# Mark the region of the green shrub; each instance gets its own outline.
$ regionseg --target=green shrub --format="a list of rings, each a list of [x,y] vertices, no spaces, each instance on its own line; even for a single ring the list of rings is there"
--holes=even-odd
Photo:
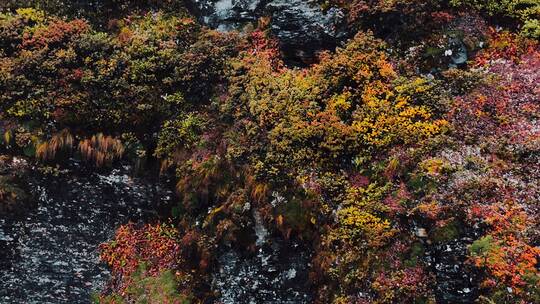
[[[505,16],[513,18],[520,21],[522,25],[521,30],[523,35],[528,37],[537,39],[540,38],[540,1],[534,0],[451,0],[450,2],[453,6],[478,9],[477,10],[486,12],[491,15]]]
[[[179,293],[177,287],[178,283],[174,273],[170,270],[164,271],[157,276],[150,276],[146,275],[144,267],[141,267],[132,277],[131,283],[123,294],[115,294],[94,298],[95,303],[109,304],[131,303],[144,304],[159,304],[163,303],[178,304],[188,304],[192,303],[192,296]]]

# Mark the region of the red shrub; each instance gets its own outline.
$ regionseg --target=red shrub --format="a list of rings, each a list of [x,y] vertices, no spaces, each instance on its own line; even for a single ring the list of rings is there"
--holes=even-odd
[[[520,61],[522,56],[528,54],[534,54],[539,55],[538,50],[539,45],[537,41],[531,40],[507,31],[498,31],[494,28],[490,28],[489,37],[489,46],[478,53],[475,59],[476,65],[481,66],[485,65],[489,62],[501,59],[511,60],[516,62]]]
[[[116,233],[115,240],[101,245],[101,259],[105,261],[111,267],[113,276],[119,277],[122,281],[119,288],[121,290],[127,287],[131,280],[130,276],[144,263],[146,268],[146,273],[151,276],[158,275],[163,271],[169,269],[175,269],[180,262],[181,256],[180,246],[178,242],[178,230],[169,224],[162,223],[154,224],[147,224],[140,228],[132,223],[119,227]]]
[[[54,46],[56,44],[60,44],[81,34],[88,31],[90,27],[86,21],[78,19],[68,22],[60,20],[56,20],[45,27],[39,27],[32,35],[28,32],[25,33],[23,38],[22,47],[28,49],[37,49]]]

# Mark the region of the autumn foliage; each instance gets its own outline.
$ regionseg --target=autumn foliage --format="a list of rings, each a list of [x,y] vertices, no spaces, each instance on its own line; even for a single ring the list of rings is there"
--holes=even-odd
[[[121,3],[131,13],[109,20],[106,27],[96,21],[59,17],[31,8],[0,14],[0,124],[2,152],[27,155],[47,164],[75,156],[93,167],[112,166],[119,162],[148,159],[157,173],[169,178],[176,195],[168,223],[122,225],[113,240],[101,245],[101,257],[112,270],[113,280],[100,299],[106,303],[134,302],[148,296],[156,303],[204,303],[220,297],[211,290],[211,273],[216,270],[216,253],[225,246],[251,253],[258,251],[253,229],[262,222],[274,238],[301,243],[312,253],[309,274],[314,303],[436,303],[440,302],[533,303],[540,301],[539,243],[540,117],[540,50],[534,35],[537,5],[519,1],[458,1],[320,1],[324,9],[343,8],[350,34],[336,50],[320,50],[309,66],[289,66],[279,42],[263,17],[258,28],[247,26],[242,33],[223,33],[208,29],[183,10],[174,13],[164,9],[142,13],[136,3]],[[17,194],[11,180],[0,175],[0,198],[11,201]],[[498,29],[491,19],[505,17],[505,29]]]
[[[115,239],[112,243],[103,244],[101,248],[101,258],[111,267],[113,274],[124,279],[121,289],[126,288],[129,284],[130,276],[135,273],[143,263],[146,265],[146,272],[150,275],[156,275],[166,269],[174,269],[180,262],[180,246],[178,242],[179,235],[176,229],[167,224],[160,224],[152,225],[148,224],[141,228],[136,228],[134,224],[129,224],[119,228],[116,233]]]

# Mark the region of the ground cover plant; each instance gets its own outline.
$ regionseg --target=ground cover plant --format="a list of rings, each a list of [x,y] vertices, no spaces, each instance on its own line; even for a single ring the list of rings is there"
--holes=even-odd
[[[264,226],[278,239],[299,242],[310,249],[309,279],[314,303],[540,303],[540,58],[539,1],[318,1],[324,11],[339,8],[346,14],[348,35],[336,49],[320,50],[308,66],[290,66],[266,18],[236,31],[218,31],[205,26],[178,0],[166,4],[150,1],[103,1],[106,15],[54,2],[9,3],[0,15],[0,134],[0,201],[0,212],[14,212],[19,201],[26,201],[24,177],[5,164],[11,157],[22,157],[39,166],[61,166],[70,158],[78,159],[92,170],[106,170],[121,162],[135,164],[140,170],[174,178],[175,197],[166,221],[121,225],[113,240],[100,246],[102,260],[109,265],[113,279],[95,300],[102,303],[214,303],[220,296],[211,286],[211,274],[217,271],[218,248],[226,244],[254,251],[254,212],[261,215]],[[451,288],[441,269],[446,248],[454,266],[471,279],[464,286]]]

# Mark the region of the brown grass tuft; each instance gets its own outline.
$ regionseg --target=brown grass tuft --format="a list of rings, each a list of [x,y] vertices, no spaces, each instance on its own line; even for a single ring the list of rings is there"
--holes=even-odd
[[[64,150],[71,150],[73,147],[74,139],[68,129],[65,129],[53,135],[50,140],[41,143],[37,145],[36,154],[36,158],[43,160],[53,160],[56,156],[59,151]]]
[[[86,161],[90,161],[94,162],[96,166],[100,167],[107,164],[111,164],[114,160],[119,159],[123,156],[125,149],[121,141],[111,136],[106,136],[100,133],[93,136],[89,139],[85,139],[79,143],[79,150],[82,156]]]

